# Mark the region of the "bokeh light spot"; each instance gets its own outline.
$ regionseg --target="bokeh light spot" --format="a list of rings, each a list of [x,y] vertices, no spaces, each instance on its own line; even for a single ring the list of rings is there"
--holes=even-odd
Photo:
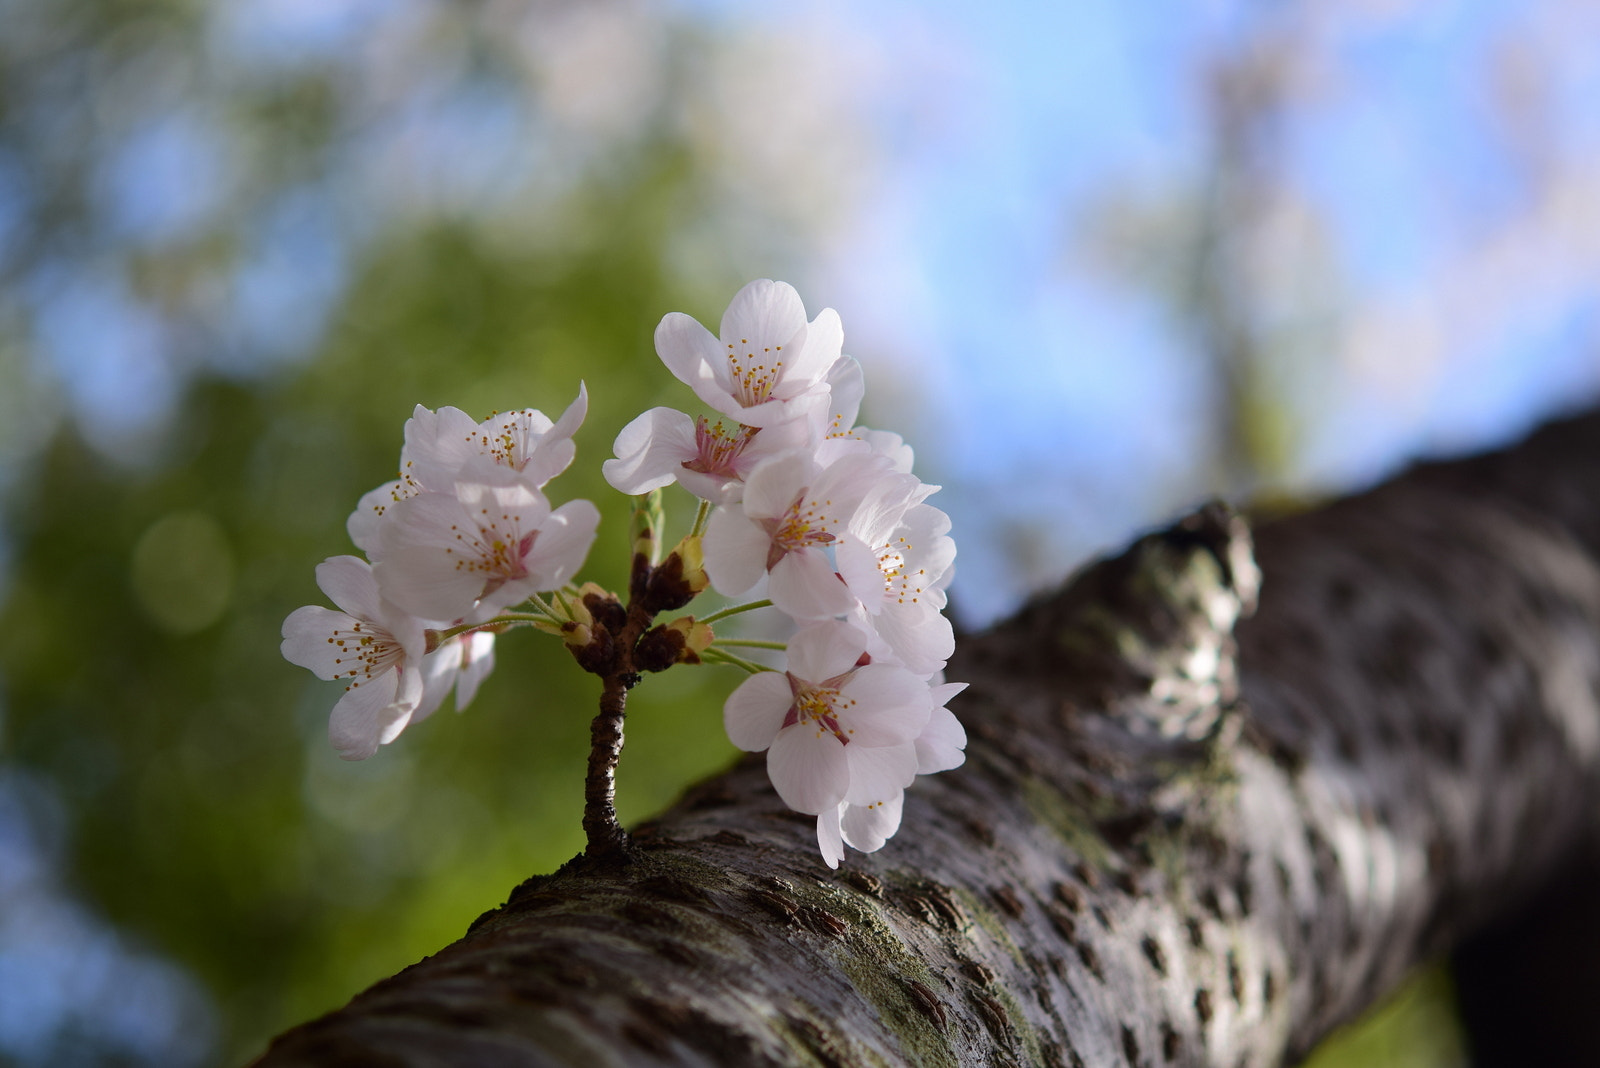
[[[198,511],[180,511],[169,514],[153,523],[137,542],[131,558],[131,583],[139,603],[151,619],[168,631],[179,635],[197,632],[217,621],[227,608],[232,593],[235,567],[233,551],[219,523],[209,514]]]

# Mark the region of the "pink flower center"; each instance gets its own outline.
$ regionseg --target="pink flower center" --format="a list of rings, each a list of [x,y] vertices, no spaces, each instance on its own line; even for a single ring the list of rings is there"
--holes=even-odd
[[[496,413],[498,421],[489,428],[488,433],[480,430],[475,436],[481,452],[491,458],[496,464],[521,471],[528,465],[534,447],[543,435],[532,431],[529,420],[535,414],[531,409],[506,413],[503,417]]]
[[[920,568],[913,571],[907,570],[907,556],[913,547],[904,536],[900,536],[879,550],[877,560],[880,570],[884,577],[886,598],[901,604],[918,602],[925,588],[926,570]]]
[[[748,339],[740,338],[737,348],[733,342],[726,343],[729,369],[734,395],[744,407],[753,407],[767,400],[773,388],[782,377],[783,361],[780,356],[783,346],[764,346],[758,352]]]
[[[740,425],[737,431],[729,432],[720,420],[713,426],[705,416],[697,417],[695,428],[696,455],[692,460],[682,462],[682,466],[689,470],[721,478],[737,478],[734,465],[745,448],[758,432],[759,428]]]
[[[524,578],[528,575],[526,560],[536,541],[539,530],[520,534],[521,516],[513,513],[493,515],[488,508],[482,508],[474,529],[462,530],[454,524],[452,528],[457,545],[446,547],[446,553],[454,557],[456,569],[481,574],[486,582],[482,597],[490,594],[508,582]]]
[[[387,630],[368,621],[355,620],[349,628],[336,628],[327,640],[339,650],[333,662],[340,668],[336,678],[351,678],[348,689],[357,687],[402,664],[405,655],[402,646]]]
[[[780,518],[761,520],[772,538],[767,561],[768,571],[787,554],[811,548],[819,549],[838,540],[827,528],[837,521],[828,513],[833,501],[808,500],[802,493]]]
[[[855,700],[844,697],[840,690],[832,688],[797,688],[794,702],[790,707],[781,728],[800,725],[814,729],[818,738],[825,732],[833,734],[842,745],[849,744],[851,731],[843,727],[839,721],[840,713],[854,706]],[[796,682],[791,675],[791,686]]]

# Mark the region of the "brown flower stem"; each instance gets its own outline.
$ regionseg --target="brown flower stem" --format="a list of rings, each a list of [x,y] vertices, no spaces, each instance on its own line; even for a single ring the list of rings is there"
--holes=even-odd
[[[651,570],[645,561],[640,581],[636,581],[623,619],[612,633],[612,654],[605,670],[597,670],[604,681],[598,711],[591,725],[591,748],[585,785],[585,808],[583,824],[587,840],[585,854],[592,859],[625,853],[629,844],[628,835],[618,821],[615,808],[615,775],[624,741],[624,724],[627,693],[640,679],[635,660],[636,645],[656,614],[642,603],[642,594]]]
[[[617,820],[614,802],[615,788],[615,771],[624,742],[625,703],[630,680],[636,680],[637,676],[619,671],[605,677],[598,713],[591,724],[591,749],[585,786],[585,808],[583,824],[587,839],[586,854],[591,857],[614,854],[627,849],[628,836]]]

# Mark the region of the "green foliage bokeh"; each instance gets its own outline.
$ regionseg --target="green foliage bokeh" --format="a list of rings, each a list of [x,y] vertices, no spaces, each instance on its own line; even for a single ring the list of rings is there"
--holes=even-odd
[[[556,499],[595,499],[605,515],[587,575],[615,588],[625,574],[628,503],[599,478],[599,463],[625,419],[676,392],[650,347],[655,320],[689,296],[667,284],[656,261],[647,219],[673,187],[666,181],[619,190],[592,205],[636,239],[563,248],[558,257],[503,251],[466,226],[398,235],[375,252],[316,358],[262,382],[197,381],[175,419],[159,465],[129,473],[63,430],[12,497],[7,520],[16,546],[12,585],[2,615],[9,757],[65,786],[74,824],[74,875],[108,914],[192,968],[218,997],[232,1055],[244,1055],[277,1029],[335,1007],[358,989],[438,948],[529,873],[552,869],[581,849],[581,782],[598,682],[578,670],[559,642],[527,631],[501,637],[496,670],[466,714],[439,713],[363,764],[341,763],[326,742],[326,715],[339,691],[277,657],[282,618],[301,603],[326,603],[314,583],[314,563],[353,550],[342,524],[360,494],[394,475],[403,422],[415,404],[460,406],[476,415],[529,405],[557,415],[586,379],[592,402],[575,466],[549,489]],[[685,783],[728,762],[719,711],[727,670],[702,668],[653,677],[634,694],[618,801],[626,822],[664,806]]]

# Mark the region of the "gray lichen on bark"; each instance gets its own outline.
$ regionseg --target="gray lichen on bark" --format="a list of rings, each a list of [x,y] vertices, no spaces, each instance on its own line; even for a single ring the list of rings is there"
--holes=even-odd
[[[1422,469],[1366,495],[1260,529],[1256,551],[1241,519],[1212,505],[1091,568],[991,632],[965,641],[949,673],[973,684],[952,706],[971,734],[968,763],[908,791],[902,832],[877,854],[851,854],[836,874],[818,860],[811,818],[788,812],[770,790],[759,756],[691,790],[669,813],[637,830],[631,856],[577,861],[523,884],[455,944],[359,996],[345,1009],[281,1036],[260,1064],[815,1064],[1270,1065],[1294,1058],[1432,954],[1541,880],[1593,823],[1600,742],[1600,584],[1594,417],[1495,458]]]

